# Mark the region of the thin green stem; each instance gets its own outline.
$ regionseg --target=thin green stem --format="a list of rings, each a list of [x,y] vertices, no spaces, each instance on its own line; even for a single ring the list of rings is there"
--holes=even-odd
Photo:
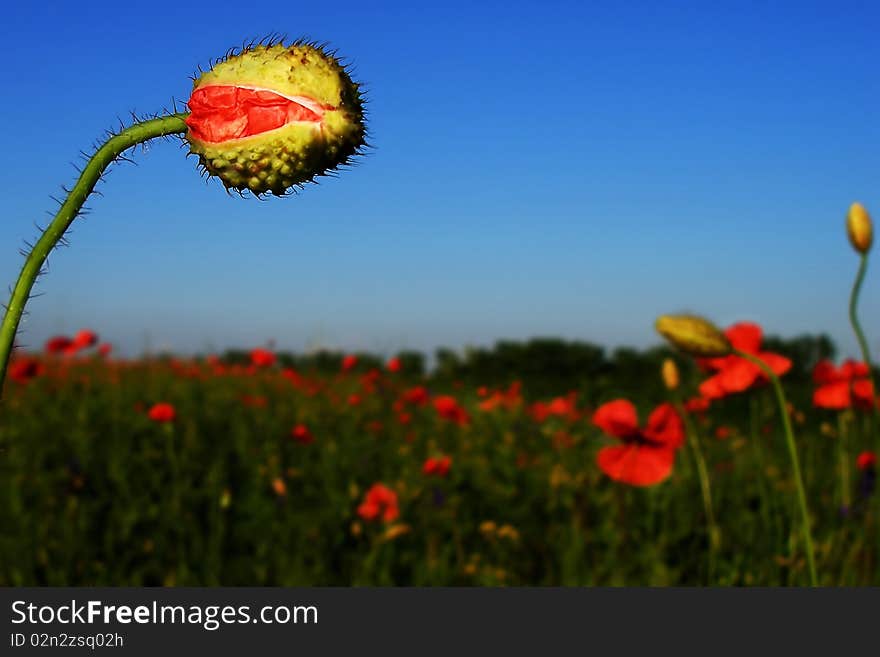
[[[14,341],[23,312],[35,281],[47,258],[78,214],[106,168],[125,151],[136,145],[154,138],[185,132],[186,128],[184,121],[188,114],[180,113],[160,117],[136,123],[112,136],[98,149],[85,166],[79,178],[51,222],[28,254],[9,301],[0,329],[0,392],[2,387],[13,348]]]
[[[818,581],[815,562],[811,527],[809,513],[797,449],[790,421],[787,402],[781,383],[775,373],[760,359],[748,353],[735,349],[734,353],[760,368],[770,381],[773,386],[782,420],[793,471],[797,492],[798,505],[800,509],[803,535],[807,556],[811,585],[818,586]]]
[[[851,510],[849,456],[847,444],[847,427],[842,413],[837,413],[837,420],[838,436],[837,434],[841,488],[841,506],[847,513]]]
[[[849,306],[849,319],[859,344],[863,360],[868,369],[868,376],[871,383],[872,395],[876,394],[876,390],[868,345],[859,321],[857,311],[858,300],[867,269],[868,255],[866,252],[861,254],[859,267],[851,292]],[[876,422],[878,418],[878,408],[875,401],[872,405],[874,414],[875,423],[872,430],[877,431]]]
[[[683,420],[690,447],[693,453],[697,468],[705,514],[707,519],[709,539],[709,557],[708,584],[712,585],[714,578],[716,555],[720,547],[720,530],[716,522],[713,506],[710,483],[707,466],[699,442],[699,436],[687,412],[677,399],[673,401],[676,409]]]

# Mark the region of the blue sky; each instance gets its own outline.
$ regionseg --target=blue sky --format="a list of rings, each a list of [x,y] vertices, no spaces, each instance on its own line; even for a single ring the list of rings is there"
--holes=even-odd
[[[382,351],[493,343],[494,339],[554,335],[616,346],[658,343],[652,327],[656,314],[697,311],[724,325],[740,319],[757,320],[771,333],[828,332],[847,355],[857,353],[845,312],[857,261],[846,240],[843,215],[856,199],[880,216],[880,163],[877,3],[522,3],[518,2],[370,3],[175,3],[169,6],[51,2],[4,9],[2,145],[7,176],[0,229],[0,281],[12,284],[22,262],[17,250],[45,220],[61,185],[76,180],[71,162],[122,115],[155,112],[190,94],[190,74],[234,45],[275,31],[329,42],[350,60],[368,91],[372,152],[356,167],[290,198],[261,201],[225,195],[218,181],[205,182],[177,144],[159,142],[112,171],[90,204],[93,214],[74,223],[70,248],[55,252],[24,326],[21,341],[38,347],[48,336],[89,326],[129,353],[165,347],[186,353],[274,342],[283,349],[321,345]],[[880,349],[880,263],[874,263],[865,284],[861,313],[873,348]]]

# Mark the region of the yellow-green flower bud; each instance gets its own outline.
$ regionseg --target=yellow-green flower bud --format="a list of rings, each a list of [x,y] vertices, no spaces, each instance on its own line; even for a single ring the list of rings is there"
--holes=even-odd
[[[679,370],[674,360],[670,358],[665,358],[662,364],[661,371],[662,379],[666,388],[672,392],[678,388],[680,381]]]
[[[865,207],[861,204],[856,202],[852,204],[849,210],[846,223],[848,236],[851,244],[856,251],[861,254],[867,253],[871,249],[873,238],[873,230],[871,218]]]
[[[696,357],[718,357],[730,354],[732,350],[732,346],[724,333],[708,321],[698,316],[682,315],[674,316],[666,315],[658,318],[655,323],[656,330],[671,343],[682,351]]]

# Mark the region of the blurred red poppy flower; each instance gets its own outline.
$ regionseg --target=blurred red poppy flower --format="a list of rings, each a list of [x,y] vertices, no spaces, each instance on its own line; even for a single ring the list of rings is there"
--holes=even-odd
[[[287,487],[285,481],[280,477],[275,477],[272,482],[271,485],[273,492],[279,497],[284,497],[287,493]]]
[[[535,421],[539,422],[543,422],[552,417],[557,417],[573,421],[577,420],[579,416],[576,406],[576,393],[572,392],[567,395],[554,398],[548,403],[539,401],[532,404],[528,411]]]
[[[427,404],[430,399],[430,395],[427,389],[423,386],[416,386],[403,392],[401,396],[402,401],[408,404],[419,406]]]
[[[99,345],[98,350],[99,355],[105,358],[111,354],[113,348],[110,343],[103,343]]]
[[[398,495],[391,489],[381,483],[375,483],[366,493],[363,501],[359,506],[357,510],[358,515],[363,519],[369,521],[375,520],[381,517],[384,522],[391,522],[395,520],[399,517]]]
[[[459,425],[463,426],[468,424],[470,420],[468,413],[462,408],[454,397],[446,395],[434,397],[434,407],[439,417]]]
[[[702,413],[708,410],[710,405],[710,400],[702,397],[693,397],[684,402],[684,408],[690,413]]]
[[[715,437],[719,440],[725,440],[732,435],[732,431],[730,427],[725,425],[721,425],[716,428],[715,433]]]
[[[637,411],[632,403],[624,399],[618,399],[602,405],[594,413],[592,421],[607,434],[620,439],[624,445],[606,447],[600,450],[597,456],[597,464],[603,472],[614,480],[637,486],[650,486],[660,483],[670,476],[674,464],[675,452],[684,442],[685,435],[682,421],[671,404],[665,403],[655,408],[649,417],[645,428],[641,429],[638,424]]]
[[[851,360],[847,360],[839,367],[835,367],[833,363],[827,360],[820,360],[813,369],[813,380],[818,387],[814,390],[813,399],[814,406],[827,409],[840,410],[855,406],[865,409],[871,409],[874,393],[869,376],[869,368],[865,363]]]
[[[173,405],[164,402],[160,402],[153,405],[148,412],[148,417],[155,422],[164,423],[175,421],[176,416],[176,411]]]
[[[84,329],[77,332],[74,337],[72,343],[77,350],[91,347],[97,344],[98,340],[98,335],[93,331]]]
[[[386,367],[389,372],[396,373],[401,370],[402,366],[401,360],[397,357],[393,357],[387,361]]]
[[[705,398],[710,400],[724,397],[730,394],[741,392],[746,390],[759,381],[767,381],[766,377],[758,366],[735,354],[722,357],[698,360],[702,366],[717,373],[701,383],[699,387],[700,394]],[[781,355],[770,352],[760,351],[763,333],[759,325],[747,321],[733,325],[724,332],[734,349],[747,353],[763,361],[778,377],[788,372],[792,364],[789,359]]]
[[[314,437],[306,425],[302,424],[298,424],[292,429],[290,434],[292,439],[301,444],[310,444],[314,441]]]
[[[867,451],[862,451],[857,458],[857,467],[862,471],[874,468],[877,462],[877,457],[873,452]]]
[[[256,367],[260,368],[272,366],[275,362],[276,358],[275,354],[271,351],[263,348],[256,348],[251,351],[250,356],[251,364]]]
[[[451,467],[452,459],[448,456],[441,456],[443,457],[429,458],[424,462],[422,470],[425,475],[429,476],[446,477],[448,474]]]
[[[520,381],[513,381],[507,390],[488,391],[485,387],[481,387],[478,391],[478,395],[483,398],[478,404],[479,408],[484,411],[491,411],[499,407],[509,410],[517,408],[522,402]]]
[[[257,395],[242,394],[240,397],[242,404],[247,407],[254,408],[265,408],[268,404],[267,398],[263,396]]]
[[[60,354],[65,352],[73,343],[71,339],[65,336],[54,336],[45,343],[45,352],[52,354]]]
[[[9,367],[9,377],[14,381],[21,384],[25,384],[42,373],[44,369],[40,361],[34,358],[25,357],[16,360],[11,363]]]
[[[342,372],[347,372],[353,369],[357,365],[358,359],[356,355],[351,355],[346,355],[342,360],[341,367]]]

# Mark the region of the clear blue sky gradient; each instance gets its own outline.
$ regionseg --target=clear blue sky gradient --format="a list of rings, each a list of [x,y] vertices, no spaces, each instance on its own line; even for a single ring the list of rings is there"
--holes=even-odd
[[[152,113],[188,97],[193,72],[241,41],[275,32],[327,41],[349,60],[368,90],[370,139],[376,147],[358,166],[290,198],[261,201],[228,196],[217,181],[205,182],[177,144],[160,142],[112,171],[89,216],[74,223],[70,248],[56,251],[31,303],[20,341],[39,347],[48,336],[89,326],[131,355],[147,347],[189,352],[261,345],[272,338],[280,348],[331,347],[384,351],[493,343],[494,339],[554,335],[606,344],[644,346],[659,342],[652,325],[658,313],[697,311],[724,325],[744,318],[759,321],[769,333],[828,332],[847,356],[857,354],[845,312],[857,260],[846,239],[843,219],[850,203],[860,199],[880,220],[880,48],[878,3],[592,3],[446,2],[430,7],[411,2],[214,2],[155,4],[116,2],[15,4],[4,9],[1,112],[5,191],[0,226],[0,282],[12,284],[22,261],[17,251],[54,206],[49,197],[74,181],[76,155],[129,111]],[[880,351],[880,262],[874,262],[865,284],[861,313],[873,348]]]

